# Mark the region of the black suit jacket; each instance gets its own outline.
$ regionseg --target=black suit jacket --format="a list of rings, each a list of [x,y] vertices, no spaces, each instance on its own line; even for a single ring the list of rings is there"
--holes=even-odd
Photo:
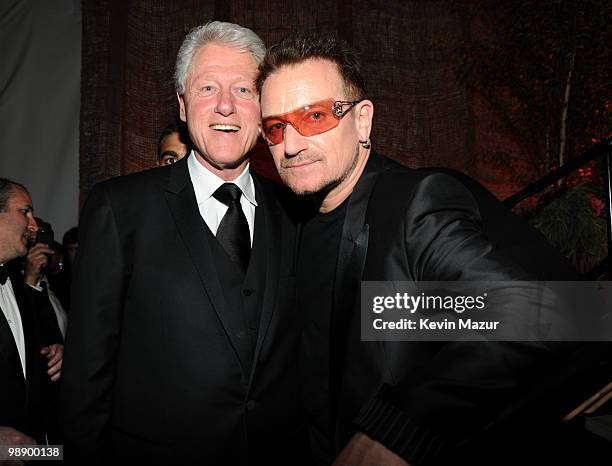
[[[226,305],[209,244],[202,233],[206,227],[199,213],[185,158],[174,165],[111,180],[93,188],[81,215],[79,249],[73,278],[71,318],[67,336],[61,396],[61,417],[65,432],[68,458],[83,455],[97,459],[120,455],[144,459],[198,459],[208,464],[240,465],[266,461],[273,463],[289,451],[298,451],[301,425],[298,417],[297,382],[293,366],[299,330],[293,311],[295,295],[294,286],[295,229],[278,202],[275,184],[253,175],[258,206],[255,215],[264,217],[267,237],[265,242],[266,266],[260,324],[251,371],[246,361],[251,355],[245,349],[245,322],[240,313]]]
[[[550,248],[538,234],[525,224],[515,219],[478,186],[465,181],[461,175],[438,170],[410,170],[373,152],[350,198],[344,223],[336,273],[332,319],[332,413],[336,427],[336,448],[340,450],[357,430],[361,430],[414,464],[426,464],[437,461],[478,463],[478,459],[489,461],[483,439],[529,396],[534,381],[546,368],[560,363],[562,354],[548,344],[501,342],[360,342],[360,315],[359,288],[360,280],[379,281],[501,281],[545,278],[546,273],[531,273],[526,270],[541,257],[537,248]],[[552,262],[541,266],[560,271],[554,278],[562,277],[561,268],[566,268],[565,280],[577,277],[570,266],[555,252],[547,250]],[[493,221],[483,227],[480,209]],[[516,238],[532,241],[521,244]],[[519,228],[517,232],[503,228]]]
[[[47,358],[39,353],[42,347],[60,341],[53,338],[51,322],[45,319],[49,317],[43,312],[45,295],[23,283],[23,275],[18,271],[17,262],[4,265],[10,269],[11,282],[21,318],[25,341],[26,359],[26,379],[24,376],[16,344],[8,323],[3,313],[0,313],[0,403],[0,425],[9,426],[30,436],[38,442],[43,442],[50,426],[50,420],[53,386],[47,373]]]

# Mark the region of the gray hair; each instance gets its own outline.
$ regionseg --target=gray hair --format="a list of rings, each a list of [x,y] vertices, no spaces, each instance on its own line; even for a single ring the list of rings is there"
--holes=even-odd
[[[185,93],[185,82],[190,72],[195,57],[202,47],[210,43],[215,43],[234,48],[239,51],[251,53],[258,67],[262,63],[266,50],[263,41],[250,29],[228,22],[213,21],[192,29],[187,35],[178,52],[174,76],[176,92],[180,95]]]

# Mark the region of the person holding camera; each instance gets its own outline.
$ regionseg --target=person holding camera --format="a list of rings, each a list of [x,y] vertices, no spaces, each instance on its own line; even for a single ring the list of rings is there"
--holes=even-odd
[[[17,260],[27,254],[27,245],[37,233],[38,227],[32,215],[33,210],[31,197],[23,185],[0,177],[0,311],[0,381],[0,444],[23,445],[47,442],[52,404],[50,397],[54,384],[60,377],[63,354],[63,347],[56,338],[48,333],[48,325],[41,310],[44,303],[42,294],[24,281]],[[48,247],[42,244],[34,249],[35,260],[32,266],[32,272],[43,266],[45,260],[41,255],[52,253]]]
[[[37,241],[33,246],[29,248],[26,258],[24,272],[24,281],[31,286],[38,286],[43,275],[43,271],[49,262],[49,258],[54,252],[48,244],[41,242]]]
[[[67,314],[51,283],[51,276],[57,273],[57,263],[61,254],[54,242],[54,234],[51,225],[35,216],[38,228],[35,240],[31,242],[25,259],[24,270],[24,282],[41,293],[45,296],[42,312],[44,312],[49,334],[53,335],[53,339],[63,343],[67,324]],[[59,281],[55,280],[56,286]]]

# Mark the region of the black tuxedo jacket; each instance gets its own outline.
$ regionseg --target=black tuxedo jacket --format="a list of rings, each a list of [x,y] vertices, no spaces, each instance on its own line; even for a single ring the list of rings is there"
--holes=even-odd
[[[264,248],[266,263],[263,292],[260,326],[253,354],[245,349],[246,325],[240,312],[226,305],[223,286],[213,262],[210,244],[203,233],[208,228],[199,213],[186,159],[175,164],[104,182],[93,189],[81,214],[80,241],[73,282],[71,315],[67,338],[61,395],[61,417],[65,433],[67,458],[86,455],[88,460],[120,456],[144,460],[187,459],[218,465],[272,463],[289,452],[298,452],[301,425],[298,416],[297,379],[293,368],[299,329],[294,314],[295,229],[278,200],[275,185],[253,174],[257,201],[256,224],[263,219],[265,241],[252,247]]]
[[[519,406],[528,395],[533,381],[543,370],[562,359],[549,345],[527,342],[360,342],[360,315],[359,286],[361,280],[378,281],[500,281],[550,278],[545,272],[531,273],[526,270],[538,263],[557,278],[573,279],[577,277],[570,265],[549,247],[540,235],[510,214],[481,187],[448,170],[411,170],[373,152],[350,198],[344,223],[337,265],[332,316],[331,394],[336,449],[340,450],[357,430],[363,431],[417,466],[437,461],[458,463],[463,452],[465,461],[477,464],[477,457],[486,450],[483,438],[508,416],[509,408]],[[489,218],[483,227],[481,212]]]
[[[20,314],[24,333],[26,356],[26,379],[24,377],[17,347],[4,313],[0,312],[0,425],[9,426],[30,436],[38,442],[43,442],[49,427],[50,406],[53,383],[47,374],[47,358],[39,353],[42,347],[60,341],[53,338],[51,323],[44,312],[43,301],[46,297],[43,293],[33,289],[23,282],[23,277],[17,269],[16,262],[4,265],[10,269],[11,282]]]

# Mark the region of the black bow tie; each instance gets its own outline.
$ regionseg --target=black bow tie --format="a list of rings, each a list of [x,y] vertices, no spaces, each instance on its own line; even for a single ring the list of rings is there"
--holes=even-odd
[[[7,267],[3,266],[0,266],[0,285],[4,285],[6,283],[8,276],[8,274]]]

